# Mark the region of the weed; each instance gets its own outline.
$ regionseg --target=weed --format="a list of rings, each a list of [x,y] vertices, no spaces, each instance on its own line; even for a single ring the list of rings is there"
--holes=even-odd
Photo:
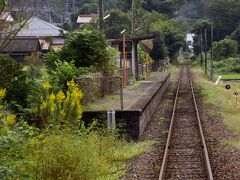
[[[204,101],[209,104],[212,104],[219,109],[224,119],[224,121],[229,128],[235,131],[239,134],[240,134],[240,104],[236,105],[236,99],[234,95],[234,91],[239,91],[239,85],[237,86],[232,86],[232,90],[228,91],[224,88],[225,84],[219,86],[215,86],[212,82],[208,80],[204,74],[203,70],[197,67],[198,68],[194,68],[194,73],[198,79],[198,83],[201,87],[202,89],[202,93],[204,96]],[[210,114],[212,114],[211,111]]]

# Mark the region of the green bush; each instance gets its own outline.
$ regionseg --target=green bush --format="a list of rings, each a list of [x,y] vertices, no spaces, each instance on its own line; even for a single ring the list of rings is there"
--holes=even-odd
[[[90,30],[84,29],[80,29],[82,30],[76,30],[72,32],[68,35],[65,43],[65,47],[60,52],[60,59],[65,61],[70,62],[74,61],[76,67],[89,67],[93,66],[98,68],[98,70],[104,72],[108,72],[109,65],[111,58],[110,60],[110,55],[108,51],[108,44],[102,32],[99,31],[94,29]]]
[[[214,68],[220,73],[240,73],[240,58],[238,57],[234,58],[230,58],[214,63]]]
[[[6,88],[6,87],[14,81],[16,81],[18,78],[23,76],[24,74],[23,70],[21,69],[23,68],[22,65],[12,58],[8,56],[4,55],[0,55],[0,87]]]
[[[225,38],[227,39],[222,40],[218,42],[214,42],[213,47],[213,55],[215,60],[218,61],[231,57],[235,57],[237,55],[238,49],[238,45],[237,41],[229,39]]]
[[[36,86],[36,81],[30,75],[27,69],[24,70],[23,66],[11,57],[3,55],[0,55],[0,87],[5,88],[6,88],[7,92],[5,99],[10,107],[17,112],[22,112],[24,108],[28,107],[28,97],[33,88]]]
[[[55,62],[55,66],[56,66],[54,69],[50,70],[50,80],[52,84],[53,84],[56,91],[60,90],[66,91],[67,89],[67,82],[71,81],[72,80],[76,80],[76,78],[83,74],[86,74],[90,71],[88,70],[90,69],[81,67],[79,68],[75,67],[74,62],[67,63],[69,62],[63,61],[64,62],[58,60],[58,61]]]

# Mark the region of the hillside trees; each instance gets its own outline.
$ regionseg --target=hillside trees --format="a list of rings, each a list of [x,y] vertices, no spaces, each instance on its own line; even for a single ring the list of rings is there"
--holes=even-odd
[[[240,26],[238,26],[238,27],[231,35],[231,39],[236,40],[238,43],[238,53],[240,53]]]
[[[240,13],[239,15],[240,7],[240,1],[238,0],[210,0],[206,1],[206,7],[208,18],[212,20],[214,24],[214,39],[216,40],[220,40],[224,39],[226,35],[231,35],[231,34],[237,27],[240,22]]]
[[[129,13],[126,13],[122,11],[117,9],[114,9],[108,12],[112,15],[106,20],[105,24],[105,28],[104,31],[106,35],[107,38],[112,39],[116,38],[116,39],[120,37],[120,32],[125,29],[128,31],[126,32],[131,32],[131,17]]]
[[[167,50],[167,51],[160,52],[164,55],[168,52],[168,56],[173,60],[175,59],[175,57],[180,49],[183,45],[184,41],[184,38],[182,30],[180,26],[175,22],[166,18],[164,18],[157,21],[158,22],[153,22],[150,26],[151,31],[159,32],[160,35],[164,41],[164,45],[166,46]],[[161,43],[161,41],[157,43],[160,45]],[[164,50],[164,48],[160,48],[163,50]]]
[[[194,51],[195,55],[198,55],[202,53],[203,51],[206,52],[210,49],[211,45],[211,22],[210,24],[209,20],[203,19],[198,19],[193,25],[192,29],[192,33],[194,33],[195,34],[193,48],[194,46]],[[203,62],[202,55],[201,57],[201,65]]]
[[[182,1],[172,0],[146,0],[143,7],[147,10],[150,11],[154,10],[160,12],[158,13],[163,13],[168,15],[170,16],[174,16],[175,13],[179,8],[182,3]]]

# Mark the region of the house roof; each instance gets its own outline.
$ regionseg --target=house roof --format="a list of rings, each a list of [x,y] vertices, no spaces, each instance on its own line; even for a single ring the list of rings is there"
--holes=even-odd
[[[13,40],[5,40],[2,46],[3,47],[0,51],[2,53],[26,53],[37,52],[39,49],[39,40],[37,39],[15,39]]]
[[[90,23],[93,19],[97,17],[99,15],[93,14],[91,15],[79,15],[77,21],[77,23],[81,24],[85,24]]]
[[[67,33],[68,32],[58,27],[47,22],[36,17],[33,17],[29,19],[26,24],[26,27],[19,31],[19,32],[17,35],[17,37],[57,37],[62,36],[62,35]]]

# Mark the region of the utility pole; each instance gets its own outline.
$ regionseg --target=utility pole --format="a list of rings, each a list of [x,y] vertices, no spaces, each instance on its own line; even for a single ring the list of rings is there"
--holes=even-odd
[[[99,27],[102,32],[103,30],[103,0],[99,0]]]
[[[135,20],[135,16],[136,18],[135,13],[135,0],[132,0],[132,35],[135,35],[135,27],[136,29]]]
[[[121,32],[122,38],[122,65],[120,64],[122,66],[119,66],[123,68],[121,69],[122,71],[123,79],[122,77],[123,82],[123,86],[124,88],[127,84],[126,69],[126,30],[124,30]]]
[[[204,32],[205,44],[204,48],[205,58],[205,74],[207,74],[207,30],[206,28]]]
[[[211,27],[211,62],[210,77],[211,81],[215,80],[214,79],[213,74],[213,22],[212,20]]]
[[[203,35],[201,31],[200,38],[200,42],[201,54],[201,58],[200,63],[202,67],[203,64]]]
[[[136,79],[138,80],[138,59],[137,46],[137,42],[132,41],[132,72]],[[134,36],[136,31],[136,27],[135,20],[136,16],[135,9],[136,11],[135,4],[135,0],[132,0],[132,35]]]

